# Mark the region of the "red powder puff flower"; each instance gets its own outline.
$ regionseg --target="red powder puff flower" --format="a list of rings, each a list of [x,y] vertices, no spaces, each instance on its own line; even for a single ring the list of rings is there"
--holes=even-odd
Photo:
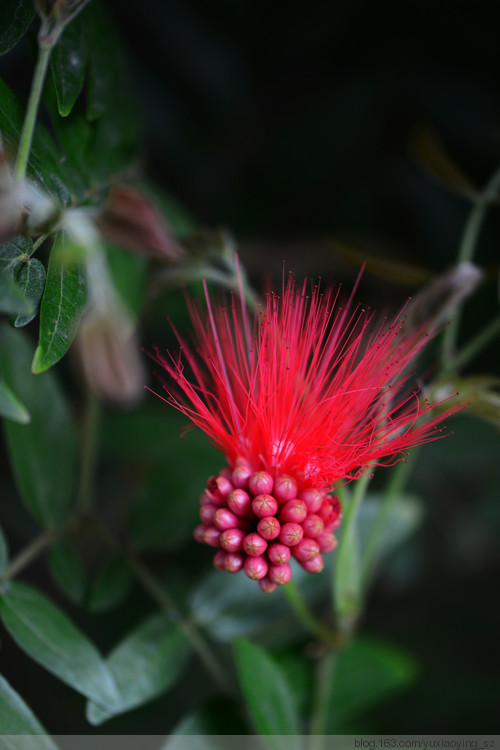
[[[283,284],[282,295],[267,294],[264,310],[257,308],[250,318],[241,293],[228,304],[212,302],[205,285],[206,313],[193,303],[188,303],[194,328],[195,350],[179,338],[183,352],[177,356],[156,354],[156,359],[175,381],[176,389],[165,384],[165,401],[186,415],[224,453],[228,464],[218,475],[210,478],[200,499],[202,524],[195,531],[196,539],[216,548],[215,567],[237,573],[241,569],[267,593],[290,579],[290,554],[309,572],[319,572],[323,566],[322,554],[337,546],[333,532],[340,523],[341,506],[337,497],[330,494],[336,485],[355,479],[375,465],[390,465],[403,458],[407,449],[437,438],[436,425],[443,417],[429,414],[431,406],[419,402],[418,390],[405,390],[409,367],[429,339],[422,330],[405,331],[403,317],[376,322],[374,314],[350,302],[341,307],[338,290],[325,289],[306,281],[299,287],[291,276]]]

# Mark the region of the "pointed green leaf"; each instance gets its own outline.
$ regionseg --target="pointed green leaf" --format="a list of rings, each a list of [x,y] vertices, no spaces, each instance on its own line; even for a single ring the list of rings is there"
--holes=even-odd
[[[131,588],[132,580],[130,569],[126,559],[122,557],[115,557],[107,563],[102,568],[89,592],[87,600],[87,605],[89,610],[94,613],[107,611],[113,608],[125,599]]]
[[[9,555],[7,541],[5,537],[4,532],[0,526],[0,575],[5,567],[8,561]]]
[[[56,237],[49,261],[46,284],[41,306],[40,317],[40,335],[32,366],[32,372],[38,374],[48,369],[64,356],[74,339],[86,301],[86,275],[79,264],[66,265],[61,256],[67,252],[67,240],[62,232]]]
[[[33,306],[32,314],[24,315],[19,314],[9,320],[14,327],[21,327],[27,325],[36,316],[45,285],[46,273],[43,264],[37,259],[29,259],[27,262],[22,264],[16,276],[16,282],[23,293]]]
[[[104,708],[115,706],[118,698],[115,682],[104,661],[93,645],[65,614],[44,596],[33,588],[21,583],[12,583],[5,586],[0,597],[0,614],[7,630],[22,650],[46,669],[74,689]]]
[[[32,0],[3,0],[0,4],[0,55],[5,54],[16,45],[28,29],[35,15],[35,8]]]
[[[391,695],[407,687],[414,679],[417,673],[416,664],[412,657],[399,648],[374,639],[357,638],[339,653],[335,668],[332,687],[329,698],[328,724],[327,731],[334,733],[344,728],[349,730],[348,720],[382,701]]]
[[[87,55],[85,35],[85,22],[83,14],[79,14],[72,22],[68,24],[53,50],[51,57],[51,66],[53,79],[56,91],[58,109],[61,116],[67,116],[71,111],[83,87]]]
[[[61,542],[52,546],[48,554],[48,562],[52,575],[60,588],[70,600],[80,605],[84,598],[86,586],[86,574],[81,559],[75,550],[73,546],[65,542]]]
[[[189,653],[189,645],[183,633],[163,615],[157,615],[148,619],[126,637],[111,653],[106,663],[115,680],[120,696],[119,704],[114,711],[102,710],[92,702],[87,705],[87,718],[94,725],[100,724],[118,713],[122,713],[152,700],[167,690],[180,677]]]
[[[274,750],[292,750],[300,747],[299,738],[290,736],[301,734],[293,698],[285,678],[281,671],[270,655],[262,648],[245,639],[235,639],[234,652],[241,685],[253,723],[261,735],[272,735],[267,740],[268,746]],[[289,735],[284,737],[278,735]]]
[[[64,518],[72,500],[76,469],[77,450],[77,437],[73,419],[55,378],[51,372],[36,377],[30,373],[30,364],[33,354],[32,344],[21,331],[15,331],[8,326],[0,326],[0,372],[9,388],[14,390],[31,416],[31,424],[21,425],[9,421],[4,423],[9,455],[17,487],[23,501],[34,517],[44,525],[56,524]]]
[[[0,377],[0,416],[4,417],[20,424],[28,424],[30,421],[30,416],[23,404],[19,401],[15,395],[2,379]]]
[[[17,236],[6,241],[0,245],[0,271],[4,271],[13,281],[22,262],[27,260],[33,248],[33,243],[31,239],[23,236]]]
[[[9,736],[6,746],[11,750],[57,750],[57,747],[38,720],[24,701],[5,679],[0,674],[0,724],[2,735]]]

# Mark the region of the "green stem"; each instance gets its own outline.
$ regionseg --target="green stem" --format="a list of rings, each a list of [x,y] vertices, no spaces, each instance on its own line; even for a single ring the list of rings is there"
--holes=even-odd
[[[305,627],[322,642],[331,647],[336,643],[336,638],[335,634],[319,621],[310,609],[300,593],[294,582],[292,580],[284,586],[284,592],[290,604],[298,617]]]
[[[213,653],[192,621],[182,616],[174,602],[162,584],[158,582],[141,560],[135,554],[130,554],[129,558],[131,566],[137,578],[156,603],[173,618],[188,640],[202,662],[222,691],[228,694],[234,693],[232,683],[227,676],[223,667]]]
[[[337,652],[332,650],[318,661],[313,696],[313,700],[310,725],[310,733],[308,745],[308,750],[321,750],[324,742],[327,725],[329,702],[333,680],[334,671],[338,656]]]
[[[478,334],[471,339],[461,350],[452,361],[453,369],[458,371],[462,369],[487,345],[500,333],[500,316],[497,316]]]
[[[364,592],[368,584],[379,553],[380,543],[390,517],[404,487],[408,478],[409,472],[418,452],[418,448],[414,448],[411,453],[407,462],[400,462],[393,472],[377,515],[370,530],[363,552],[361,562],[361,587]]]
[[[24,180],[32,141],[34,132],[37,114],[51,52],[53,44],[39,42],[38,55],[28,103],[20,139],[15,167],[15,176],[21,184]]]
[[[458,252],[457,263],[472,261],[480,232],[483,225],[487,210],[495,199],[500,188],[500,168],[498,168],[492,176],[474,204],[465,226]],[[448,326],[443,335],[441,359],[443,369],[448,369],[453,359],[461,318],[461,310],[457,308]]]
[[[34,241],[31,253],[29,255],[30,259],[38,249],[45,241],[47,239],[49,235],[48,234],[44,234],[36,238],[38,239]]]

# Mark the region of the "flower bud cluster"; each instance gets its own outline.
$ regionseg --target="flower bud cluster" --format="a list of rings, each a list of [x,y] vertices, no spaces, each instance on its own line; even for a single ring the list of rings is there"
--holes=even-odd
[[[234,573],[243,570],[250,579],[258,581],[263,592],[270,593],[279,585],[287,584],[291,577],[290,559],[292,555],[307,572],[318,573],[324,568],[322,553],[330,552],[338,544],[333,532],[339,526],[342,511],[339,499],[287,475],[273,476],[265,471],[254,471],[245,460],[239,459],[233,469],[226,467],[215,477],[210,478],[200,500],[200,516],[202,523],[195,528],[194,536],[198,541],[218,549],[214,558],[215,568]]]

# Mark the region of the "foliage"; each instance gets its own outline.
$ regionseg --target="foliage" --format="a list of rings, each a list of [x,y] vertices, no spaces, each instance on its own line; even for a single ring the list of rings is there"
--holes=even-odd
[[[380,728],[373,713],[414,686],[420,674],[417,660],[401,646],[357,629],[375,579],[410,588],[415,573],[411,550],[422,551],[418,532],[425,520],[423,497],[461,488],[456,466],[466,463],[474,447],[458,439],[452,470],[441,442],[424,450],[437,455],[408,487],[410,464],[399,463],[385,484],[369,475],[341,491],[346,509],[337,549],[320,577],[296,569],[296,589],[288,585],[267,597],[244,577],[205,571],[207,556],[191,537],[197,521],[197,500],[207,477],[220,469],[221,458],[198,431],[185,435],[185,420],[143,390],[154,367],[140,356],[139,330],[148,351],[159,334],[161,348],[177,342],[163,322],[168,313],[181,331],[189,327],[180,286],[199,296],[201,278],[227,290],[237,291],[237,262],[231,238],[224,232],[203,230],[176,199],[142,178],[139,168],[141,124],[132,91],[127,54],[104,0],[76,3],[70,16],[68,0],[60,17],[43,1],[36,67],[42,86],[33,85],[27,108],[5,81],[0,80],[0,405],[6,454],[0,535],[0,616],[12,661],[36,666],[64,696],[80,695],[71,720],[88,729],[108,723],[124,734],[136,719],[146,733],[156,705],[162,708],[161,732],[172,734],[170,748],[185,734],[261,733],[270,748],[299,747],[299,738],[280,735],[343,733]],[[498,375],[463,372],[492,342],[500,327],[498,311],[464,343],[459,325],[466,296],[490,293],[489,271],[472,263],[485,212],[498,198],[500,173],[496,173],[483,191],[461,186],[472,206],[452,275],[412,262],[368,254],[347,242],[332,239],[327,249],[357,267],[368,260],[367,274],[395,283],[429,284],[407,310],[424,312],[429,328],[443,326],[443,308],[451,323],[436,341],[437,372],[425,388],[431,401],[449,400],[458,390],[466,416],[499,426]],[[0,732],[13,735],[39,735],[40,747],[55,749],[52,737],[67,726],[44,705],[27,706],[22,671],[14,667],[0,677]],[[0,55],[20,44],[35,16],[32,2],[4,0],[0,10]],[[461,174],[428,136],[417,143],[424,163],[445,183]],[[493,470],[477,466],[475,480],[484,479],[492,498],[497,485]],[[475,281],[457,294],[456,277],[465,263]],[[247,302],[256,298],[244,269],[240,276]],[[499,436],[487,433],[483,440],[493,454]],[[35,563],[52,576],[30,576]],[[498,512],[487,506],[485,524]]]

